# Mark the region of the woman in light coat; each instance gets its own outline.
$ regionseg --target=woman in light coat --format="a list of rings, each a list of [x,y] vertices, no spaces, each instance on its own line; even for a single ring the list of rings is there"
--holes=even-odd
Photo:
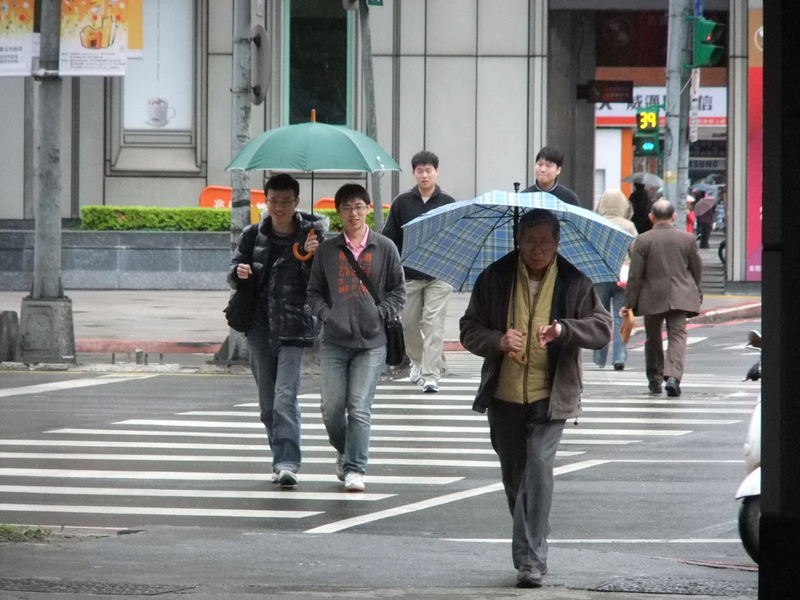
[[[614,317],[612,337],[612,361],[615,370],[623,370],[627,360],[627,348],[620,335],[620,329],[623,319],[618,315],[620,307],[624,305],[624,288],[634,244],[632,243],[624,260],[620,282],[605,282],[595,284],[595,289],[603,305]],[[602,196],[596,212],[633,235],[637,236],[637,228],[631,220],[633,209],[631,203],[619,189],[608,189]],[[603,348],[593,351],[593,360],[598,367],[604,367],[608,356],[609,344]]]

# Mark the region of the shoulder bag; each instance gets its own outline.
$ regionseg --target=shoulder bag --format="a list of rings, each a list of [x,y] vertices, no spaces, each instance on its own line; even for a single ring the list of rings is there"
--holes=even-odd
[[[264,281],[262,280],[262,286],[258,287],[254,284],[255,273],[251,272],[250,278],[239,282],[235,291],[231,296],[225,309],[223,309],[227,322],[230,328],[242,333],[246,332],[250,328],[255,312],[261,287],[263,286]],[[256,229],[256,234],[253,238],[250,250],[250,259],[252,262],[252,255],[258,233]]]
[[[390,366],[397,366],[401,364],[405,357],[405,346],[404,337],[401,319],[397,316],[390,320],[384,322],[386,337],[387,337],[386,358],[385,363]],[[372,296],[376,306],[380,303],[380,299],[367,274],[359,264],[352,253],[348,248],[343,251],[356,274],[365,286]]]

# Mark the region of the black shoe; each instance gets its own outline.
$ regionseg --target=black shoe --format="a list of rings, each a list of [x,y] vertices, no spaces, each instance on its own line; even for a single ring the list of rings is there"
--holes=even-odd
[[[651,381],[649,384],[649,389],[651,393],[656,394],[661,394],[662,392],[662,386],[661,382],[655,381]]]
[[[518,571],[516,588],[537,588],[543,586],[543,580],[542,573],[535,567],[531,565],[522,565]]]
[[[614,363],[614,370],[619,371],[620,371],[624,370],[625,366],[625,364],[623,363]]]
[[[667,396],[674,397],[680,397],[681,393],[679,382],[676,378],[672,377],[668,377],[666,380],[666,385],[665,385]]]

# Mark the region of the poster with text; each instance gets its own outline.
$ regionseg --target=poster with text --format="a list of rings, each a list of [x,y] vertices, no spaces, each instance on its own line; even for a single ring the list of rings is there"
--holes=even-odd
[[[0,0],[0,76],[29,76],[32,68],[32,55],[34,15],[34,0]]]
[[[122,76],[126,73],[128,36],[127,27],[127,5],[125,0],[62,0],[60,51],[60,73],[64,76],[80,76],[84,75],[105,76]]]
[[[187,131],[192,129],[194,118],[194,8],[192,0],[143,0],[141,4],[142,26],[142,49],[139,58],[129,61],[124,82],[123,107],[123,125],[125,130],[174,131]]]

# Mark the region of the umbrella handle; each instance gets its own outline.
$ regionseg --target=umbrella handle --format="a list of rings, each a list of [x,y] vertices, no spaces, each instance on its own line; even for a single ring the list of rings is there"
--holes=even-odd
[[[295,243],[293,247],[293,254],[297,259],[302,261],[306,261],[312,258],[314,252],[310,252],[302,256],[299,251],[299,244]],[[311,229],[308,234],[307,240],[311,240],[316,238],[316,233],[314,229]]]
[[[528,364],[528,357],[526,353],[508,352],[508,356],[518,364],[524,366]]]

